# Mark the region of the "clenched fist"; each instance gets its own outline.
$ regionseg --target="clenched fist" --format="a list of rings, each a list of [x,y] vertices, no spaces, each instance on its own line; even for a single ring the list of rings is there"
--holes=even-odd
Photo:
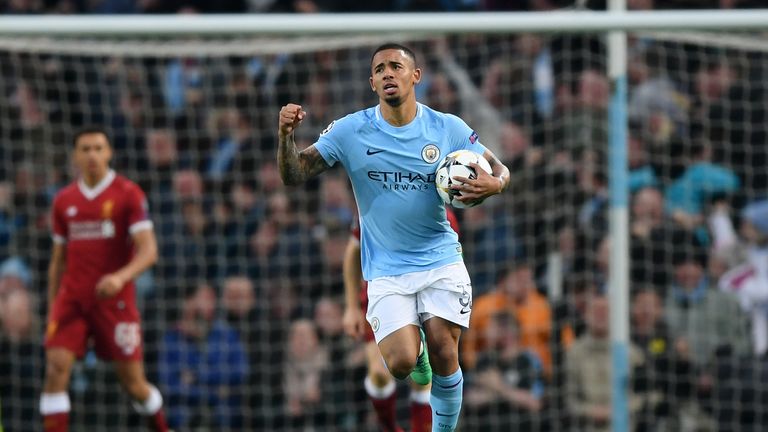
[[[305,117],[306,113],[300,105],[289,103],[281,108],[279,115],[279,137],[284,138],[292,134]]]

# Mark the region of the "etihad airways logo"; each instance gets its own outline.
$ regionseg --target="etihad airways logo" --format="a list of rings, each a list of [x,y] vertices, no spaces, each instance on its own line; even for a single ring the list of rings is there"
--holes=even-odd
[[[399,190],[403,191],[412,190],[424,191],[434,187],[435,177],[435,173],[425,174],[416,172],[398,171],[368,171],[367,175],[370,180],[381,183],[383,188],[389,190]]]

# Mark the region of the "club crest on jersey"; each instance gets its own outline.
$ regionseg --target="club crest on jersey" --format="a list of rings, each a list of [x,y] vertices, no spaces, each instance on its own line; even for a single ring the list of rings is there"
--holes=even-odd
[[[111,200],[106,200],[102,205],[102,211],[101,213],[102,219],[109,219],[111,218],[114,206],[114,202]]]
[[[437,161],[440,155],[440,151],[438,147],[434,144],[427,144],[422,150],[421,154],[424,161],[431,164]]]
[[[68,217],[72,217],[76,216],[78,211],[76,206],[72,205],[74,206],[69,206],[66,210],[66,214]]]
[[[335,124],[335,121],[332,121],[320,134],[321,137],[331,131]]]

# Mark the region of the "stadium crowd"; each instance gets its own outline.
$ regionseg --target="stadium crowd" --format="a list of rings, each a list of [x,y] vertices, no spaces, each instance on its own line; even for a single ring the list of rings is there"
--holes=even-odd
[[[351,431],[374,430],[362,384],[365,368],[362,346],[342,335],[342,258],[355,213],[354,199],[344,174],[337,169],[301,188],[286,188],[281,184],[275,161],[277,109],[286,101],[302,101],[309,113],[296,141],[308,146],[331,120],[374,102],[366,88],[368,48],[347,49],[252,57],[154,57],[29,54],[0,50],[0,118],[0,382],[3,424],[8,432],[34,430],[42,374],[45,273],[50,245],[49,209],[54,193],[71,179],[68,158],[70,132],[85,124],[103,124],[111,131],[116,170],[135,180],[147,194],[160,249],[160,262],[137,280],[148,372],[165,395],[170,423],[179,430]],[[436,109],[461,115],[512,171],[511,191],[460,213],[461,237],[475,292],[471,329],[462,337],[461,358],[467,381],[462,430],[609,430],[610,402],[608,319],[609,204],[606,151],[610,83],[605,74],[605,41],[593,36],[470,36],[413,42],[426,77],[418,88],[420,101]],[[630,41],[629,98],[631,358],[630,407],[634,431],[758,431],[768,419],[768,359],[768,115],[766,111],[768,54],[633,36]],[[0,1],[4,13],[323,11],[351,11],[347,2],[314,0],[205,2],[104,0],[100,1]],[[139,420],[124,407],[111,371],[89,353],[75,370],[71,389],[77,424],[98,424],[110,430],[132,430]],[[545,10],[560,6],[557,1],[405,1],[349,2],[376,10]],[[689,6],[706,2],[629,0],[637,8]],[[552,254],[560,257],[562,288],[549,286]],[[749,6],[750,2],[720,0],[713,7]]]

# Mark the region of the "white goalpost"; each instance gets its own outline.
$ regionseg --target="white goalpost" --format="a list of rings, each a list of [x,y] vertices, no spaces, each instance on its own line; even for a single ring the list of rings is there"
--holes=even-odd
[[[731,202],[731,215],[768,195],[759,166],[766,161],[759,144],[767,102],[754,99],[757,94],[768,97],[768,10],[655,11],[627,12],[625,0],[610,0],[607,12],[286,15],[110,16],[0,16],[0,192],[1,215],[0,261],[20,256],[32,272],[31,298],[44,299],[42,270],[47,259],[45,218],[50,192],[68,179],[66,138],[77,126],[99,121],[115,131],[117,167],[138,179],[158,216],[161,263],[137,284],[146,315],[148,372],[159,376],[164,331],[173,326],[187,288],[210,283],[220,296],[220,315],[239,331],[253,374],[240,383],[225,383],[243,411],[222,425],[214,408],[198,415],[209,430],[295,430],[315,424],[318,430],[369,431],[373,424],[360,391],[364,372],[359,351],[319,317],[317,302],[339,297],[341,249],[355,212],[351,190],[338,170],[301,191],[283,189],[275,182],[272,148],[275,108],[289,99],[303,98],[311,114],[298,140],[305,146],[333,119],[373,102],[365,88],[367,52],[387,40],[414,43],[427,71],[421,97],[465,117],[519,178],[509,197],[460,213],[462,243],[479,297],[498,289],[493,279],[513,261],[530,262],[540,292],[549,293],[552,322],[543,345],[546,409],[518,415],[533,430],[578,430],[579,421],[559,413],[575,409],[565,359],[567,347],[592,325],[577,296],[593,289],[609,297],[611,363],[599,367],[611,371],[610,425],[614,432],[629,432],[638,421],[664,421],[670,431],[680,424],[649,408],[664,390],[643,390],[643,408],[638,408],[639,385],[632,377],[634,293],[658,288],[661,303],[676,286],[673,266],[679,264],[677,236],[645,241],[632,201],[646,188],[664,193],[663,210],[671,219],[679,207],[669,191],[703,152],[707,163],[731,171],[739,186],[703,192],[684,234],[732,269],[709,222],[717,198]],[[100,409],[72,417],[78,425],[129,431],[137,422],[125,400],[115,394],[111,373],[90,356],[73,373],[73,409]],[[284,408],[291,392],[283,387],[284,363],[302,360],[287,340],[297,336],[297,319],[314,320],[317,336],[304,343],[325,351],[322,397],[307,406],[300,424]],[[2,384],[2,425],[9,431],[36,429],[28,426],[41,375],[19,376],[30,364],[41,366],[40,356],[11,341]],[[708,395],[719,402],[700,408],[722,430],[737,430],[752,417],[768,419],[759,406],[766,389],[740,375],[733,408],[719,400],[716,386]],[[239,319],[225,289],[235,276],[249,279],[253,305]],[[471,407],[462,430],[480,430],[485,415],[501,429],[506,413],[480,405]],[[677,386],[676,378],[651,374],[660,389]],[[657,99],[641,100],[641,86],[660,92]],[[639,180],[648,167],[654,174],[653,182]],[[693,369],[707,369],[711,363],[691,361]],[[342,316],[331,307],[329,321]],[[750,313],[742,300],[746,323]]]

